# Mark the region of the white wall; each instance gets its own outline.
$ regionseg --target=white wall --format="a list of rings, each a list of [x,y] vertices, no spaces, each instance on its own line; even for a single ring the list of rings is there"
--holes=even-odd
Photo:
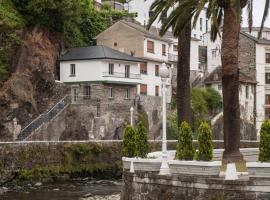
[[[198,71],[199,69],[199,41],[197,41],[191,40],[190,57],[190,70],[193,70]]]
[[[151,6],[154,1],[155,0],[132,0],[129,4],[129,12],[131,12],[138,13],[138,17],[134,18],[138,21],[143,25],[148,23],[149,17],[149,11]],[[206,31],[206,12],[207,11],[203,10],[200,15],[196,26],[192,31],[192,37],[195,37],[196,35],[197,40],[198,38],[199,40]],[[161,22],[157,20],[152,25],[160,28],[161,26]],[[202,30],[200,30],[200,18],[202,18]],[[210,28],[210,24],[208,21],[208,29]],[[169,12],[170,12],[174,9],[170,9]]]
[[[149,38],[144,38],[144,57],[155,59],[157,59],[163,61],[168,61],[169,44],[169,43],[158,40],[156,40]],[[154,43],[154,53],[147,52],[147,41],[153,41]],[[166,46],[166,54],[164,57],[162,54],[162,44],[165,44]]]
[[[155,65],[159,65],[161,68],[161,63],[155,62],[149,62],[151,61],[147,62],[147,73],[146,75],[142,74],[141,75],[142,80],[142,84],[146,84],[147,86],[147,95],[151,96],[155,96],[155,86],[159,86],[159,96],[162,96],[161,91],[161,80],[160,76],[155,76]],[[140,94],[140,88],[138,85],[138,94]]]
[[[108,72],[109,70],[109,63],[113,63],[114,65],[114,72],[117,73],[125,73],[125,65],[130,65],[130,74],[140,74],[140,70],[138,64],[139,63],[127,62],[123,61],[105,60],[87,60],[83,61],[66,61],[60,62],[60,81],[65,82],[93,82],[108,81],[122,83],[120,82],[134,84],[139,83],[142,81],[138,79],[125,78],[117,77],[104,77],[104,73]],[[76,68],[76,76],[72,77],[71,75],[70,77],[70,66],[71,64],[75,64]]]
[[[210,74],[217,66],[221,66],[221,38],[219,37],[218,36],[215,42],[213,42],[211,41],[210,36],[210,32],[208,32],[204,34],[203,41],[203,45],[206,46],[207,46],[207,70]],[[217,52],[214,55],[213,51]],[[215,55],[217,56],[214,56]]]

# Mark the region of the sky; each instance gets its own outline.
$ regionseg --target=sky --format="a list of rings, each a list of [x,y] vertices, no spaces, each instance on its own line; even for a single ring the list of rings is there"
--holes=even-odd
[[[260,26],[263,13],[264,10],[265,0],[254,0],[253,17],[253,26]],[[247,20],[247,14],[246,9],[244,13],[243,11],[243,22],[242,26],[245,27],[249,26],[248,25]],[[270,12],[269,15],[266,21],[265,26],[270,27]]]

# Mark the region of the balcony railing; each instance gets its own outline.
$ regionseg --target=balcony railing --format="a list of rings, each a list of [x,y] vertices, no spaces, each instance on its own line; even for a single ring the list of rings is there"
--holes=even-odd
[[[104,71],[102,75],[103,77],[107,77],[122,78],[137,79],[141,79],[141,74],[124,73],[115,72],[113,73],[105,72]]]
[[[173,54],[169,53],[168,56],[169,61],[177,62],[178,60],[178,55]]]

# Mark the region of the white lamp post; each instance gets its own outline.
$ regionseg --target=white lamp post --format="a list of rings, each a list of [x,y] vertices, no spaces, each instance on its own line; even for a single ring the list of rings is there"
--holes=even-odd
[[[162,145],[162,162],[160,170],[160,173],[161,175],[170,174],[170,170],[167,161],[167,146],[166,127],[166,81],[169,76],[169,71],[165,63],[163,62],[160,69],[160,73],[162,84],[162,91],[163,107],[162,105],[163,113],[163,126]]]
[[[133,116],[134,108],[132,106],[130,109],[131,116],[130,121],[130,125],[133,126]]]

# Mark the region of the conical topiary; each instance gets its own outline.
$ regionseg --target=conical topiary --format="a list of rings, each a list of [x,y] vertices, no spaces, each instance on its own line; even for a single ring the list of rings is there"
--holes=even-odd
[[[270,162],[270,120],[265,120],[261,126],[260,135],[259,152],[259,161],[264,162]]]
[[[134,128],[130,125],[126,127],[124,131],[123,143],[122,148],[122,155],[126,157],[135,157],[135,133],[136,135]]]
[[[136,128],[135,139],[135,155],[138,157],[142,158],[146,158],[147,154],[149,151],[149,147],[147,133],[145,128],[141,122],[139,122]]]
[[[193,160],[194,155],[195,151],[193,145],[193,136],[191,128],[188,124],[187,122],[182,122],[182,123],[179,129],[178,140],[177,148],[176,153],[176,159],[181,160]]]
[[[208,161],[212,160],[213,156],[213,148],[212,137],[212,133],[211,129],[207,123],[203,122],[202,122],[199,127],[198,132],[198,151],[196,154],[196,158],[197,160]]]

